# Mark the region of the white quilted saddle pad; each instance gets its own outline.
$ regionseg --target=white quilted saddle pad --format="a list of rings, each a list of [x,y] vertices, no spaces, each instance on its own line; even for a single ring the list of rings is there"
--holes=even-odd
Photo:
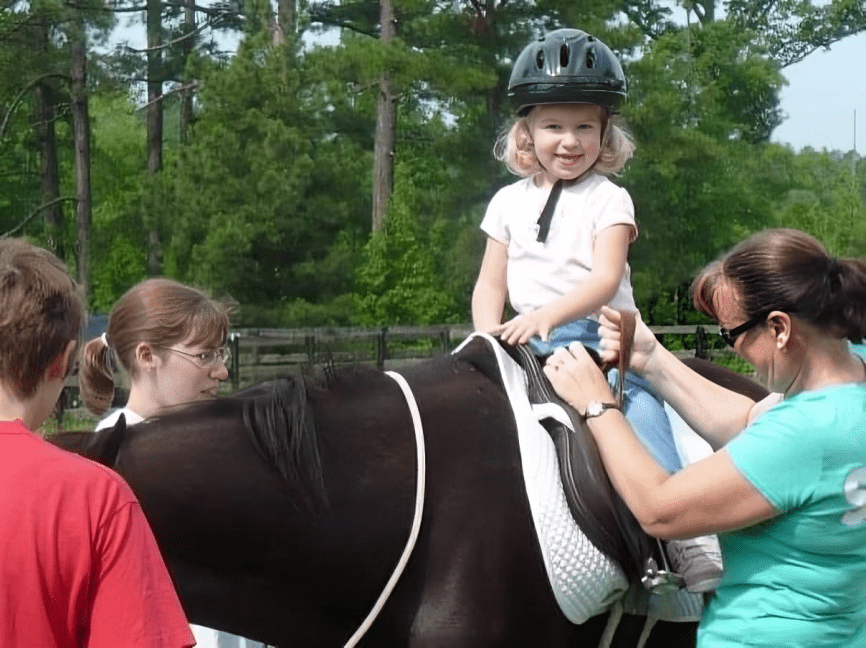
[[[496,357],[508,397],[514,411],[526,489],[546,571],[557,602],[565,615],[571,622],[579,624],[607,610],[625,594],[629,584],[621,568],[592,545],[574,521],[569,510],[561,482],[554,444],[549,434],[537,421],[552,416],[567,423],[568,418],[564,411],[556,405],[546,404],[534,410],[527,397],[525,374],[518,364],[504,352],[497,341],[487,334],[475,333],[462,343],[455,353],[476,336],[480,336],[487,340]]]

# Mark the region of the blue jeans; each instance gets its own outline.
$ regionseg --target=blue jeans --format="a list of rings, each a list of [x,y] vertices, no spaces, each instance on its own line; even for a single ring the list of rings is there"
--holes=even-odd
[[[662,401],[658,398],[644,379],[633,372],[626,373],[623,413],[631,424],[643,445],[665,469],[672,473],[683,467],[674,441],[672,430]],[[543,342],[538,336],[531,338],[529,345],[535,354],[541,356],[550,355],[555,349],[566,346],[575,341],[597,350],[599,345],[598,323],[592,320],[579,320],[554,329],[550,334],[548,342]],[[616,385],[619,373],[617,369],[612,369],[607,376],[611,386]]]

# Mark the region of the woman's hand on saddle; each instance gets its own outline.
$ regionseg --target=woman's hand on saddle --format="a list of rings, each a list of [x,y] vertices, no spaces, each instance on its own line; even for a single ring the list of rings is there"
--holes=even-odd
[[[547,341],[551,328],[551,326],[547,319],[540,314],[540,311],[535,311],[522,315],[520,315],[502,324],[493,331],[493,335],[499,335],[500,339],[510,345],[526,344],[532,336],[538,335],[543,341]]]
[[[574,342],[568,349],[558,348],[546,361],[544,371],[558,395],[566,401],[582,415],[586,412],[589,401],[613,402],[614,398],[607,380],[593,359],[581,344]]]
[[[601,338],[599,353],[603,363],[616,365],[619,359],[622,341],[622,317],[620,312],[603,305],[599,322],[599,333]],[[638,373],[645,371],[651,358],[657,349],[658,342],[654,335],[642,320],[639,312],[635,312],[635,331],[629,368]]]

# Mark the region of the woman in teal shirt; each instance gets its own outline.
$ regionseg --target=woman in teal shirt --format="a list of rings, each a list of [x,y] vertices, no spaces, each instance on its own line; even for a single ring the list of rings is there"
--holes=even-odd
[[[544,371],[558,392],[580,412],[602,412],[587,420],[614,485],[647,532],[660,538],[681,538],[719,532],[726,572],[699,625],[698,646],[709,648],[752,646],[809,648],[866,646],[866,365],[847,342],[866,336],[866,262],[858,259],[833,259],[818,240],[796,230],[769,230],[748,238],[700,274],[692,287],[696,307],[720,323],[722,337],[751,365],[773,395],[758,404],[701,378],[662,347],[639,318],[630,365],[717,451],[712,456],[669,475],[646,453],[620,412],[595,405],[613,400],[607,382],[581,347],[553,355]],[[603,360],[618,358],[621,314],[607,309],[602,316]]]

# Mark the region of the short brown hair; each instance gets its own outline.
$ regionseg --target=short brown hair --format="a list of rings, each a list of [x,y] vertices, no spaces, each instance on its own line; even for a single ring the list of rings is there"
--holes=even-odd
[[[105,338],[98,338],[87,343],[82,355],[79,380],[82,399],[89,410],[96,414],[104,413],[112,403],[114,392],[114,372],[111,353],[131,377],[135,377],[135,355],[138,344],[144,342],[163,347],[187,341],[208,346],[221,346],[227,340],[229,325],[229,306],[211,298],[202,291],[170,279],[157,278],[142,281],[124,294],[111,311]]]
[[[22,398],[30,398],[36,391],[46,371],[63,351],[68,343],[78,339],[84,315],[84,303],[82,289],[70,276],[65,265],[50,251],[35,246],[21,239],[8,238],[0,240],[0,379]]]

